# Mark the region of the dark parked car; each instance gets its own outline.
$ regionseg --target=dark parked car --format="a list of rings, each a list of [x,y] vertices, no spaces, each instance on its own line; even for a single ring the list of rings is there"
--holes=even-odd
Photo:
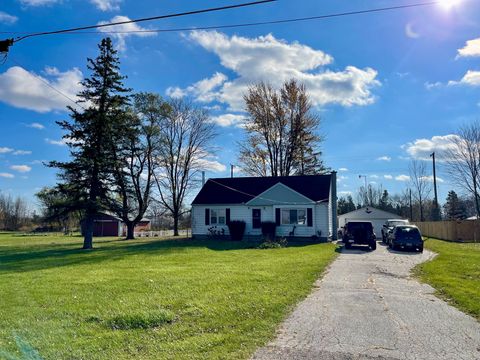
[[[400,225],[408,225],[409,221],[408,220],[400,219],[388,219],[383,226],[381,231],[382,235],[382,242],[386,244],[390,243],[389,242],[389,239],[392,234],[395,227],[395,226]]]
[[[389,247],[393,249],[407,249],[418,250],[419,252],[423,252],[423,240],[421,234],[419,230],[416,226],[412,225],[397,225],[389,239]]]
[[[373,230],[373,226],[371,222],[347,222],[343,230],[343,237],[342,239],[347,249],[351,248],[351,244],[368,245],[371,250],[376,250],[376,238]]]

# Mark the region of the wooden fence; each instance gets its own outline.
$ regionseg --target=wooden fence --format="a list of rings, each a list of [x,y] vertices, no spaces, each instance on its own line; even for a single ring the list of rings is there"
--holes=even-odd
[[[423,236],[458,242],[480,242],[480,220],[466,220],[462,221],[449,221],[427,222],[416,222],[415,225],[417,225]]]

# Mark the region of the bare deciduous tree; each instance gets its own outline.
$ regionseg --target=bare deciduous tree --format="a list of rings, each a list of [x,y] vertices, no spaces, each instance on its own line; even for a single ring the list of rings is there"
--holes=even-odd
[[[246,140],[240,144],[240,155],[239,159],[245,172],[254,176],[283,176],[313,174],[324,171],[324,166],[320,159],[321,153],[319,149],[321,138],[318,134],[319,118],[314,114],[304,85],[299,84],[294,80],[290,80],[283,85],[278,92],[270,85],[263,82],[250,87],[244,98],[249,116],[246,121]]]
[[[116,159],[116,164],[114,173],[115,185],[110,202],[110,207],[123,221],[127,227],[126,240],[134,239],[134,228],[142,219],[151,201],[152,187],[154,186],[155,152],[159,130],[166,113],[166,104],[157,94],[143,93],[134,95],[134,105],[128,121],[129,126],[125,126],[125,132],[120,140],[121,144],[116,144],[117,151],[113,151]]]
[[[366,188],[363,186],[360,187],[357,194],[357,203],[363,205],[361,206],[366,206],[379,207],[383,192],[384,191],[381,185],[376,187],[369,183]]]
[[[461,186],[467,192],[472,195],[475,201],[476,216],[480,216],[480,128],[480,121],[475,121],[474,123],[461,127],[455,136],[451,136],[451,145],[445,153],[446,170],[453,180]]]
[[[417,160],[412,160],[409,166],[410,180],[411,186],[413,190],[413,195],[419,206],[420,216],[420,221],[425,221],[424,212],[424,203],[430,194],[432,187],[429,174],[427,172],[426,162]]]
[[[214,125],[209,119],[208,113],[204,110],[195,107],[182,100],[169,100],[169,109],[159,129],[158,146],[155,157],[156,169],[154,176],[157,186],[160,203],[166,208],[173,218],[174,236],[178,236],[178,223],[181,216],[186,211],[183,207],[185,197],[195,184],[193,179],[205,164],[204,159],[209,153],[209,145],[215,136]]]

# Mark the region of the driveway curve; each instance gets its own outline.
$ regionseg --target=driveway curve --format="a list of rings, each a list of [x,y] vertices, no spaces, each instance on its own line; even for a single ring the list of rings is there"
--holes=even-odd
[[[257,360],[306,359],[338,360],[349,359],[444,359],[467,360],[480,359],[480,323],[433,295],[434,290],[431,286],[420,283],[409,274],[414,265],[433,259],[434,253],[425,250],[423,254],[392,251],[379,244],[376,251],[368,252],[360,247],[349,250],[344,249],[323,277],[316,282],[314,291],[297,307],[281,326],[276,339],[255,353],[253,359]]]

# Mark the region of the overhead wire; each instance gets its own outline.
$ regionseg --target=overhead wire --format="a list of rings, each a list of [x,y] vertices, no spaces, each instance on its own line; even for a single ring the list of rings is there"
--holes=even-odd
[[[265,21],[230,24],[224,24],[220,25],[183,27],[167,29],[151,29],[116,31],[79,31],[81,30],[92,29],[101,27],[118,25],[139,21],[133,20],[129,21],[96,25],[57,31],[36,33],[16,32],[0,32],[4,34],[27,34],[14,40],[16,42],[29,37],[53,34],[71,34],[75,35],[88,34],[97,34],[101,33],[108,34],[152,33],[173,32],[221,29],[246,27],[278,24],[326,19],[338,17],[358,15],[370,13],[389,11],[420,7],[430,6],[441,3],[437,1],[426,2],[370,9],[336,13],[305,17]],[[166,16],[140,19],[142,21],[146,21],[158,18],[164,18],[170,15],[164,15]],[[248,5],[258,4],[278,0],[267,0],[253,3],[248,3]],[[183,13],[183,15],[193,13]]]
[[[88,110],[78,102],[73,99],[52,85],[47,81],[40,76],[36,74],[33,72],[29,72],[29,74],[30,74],[36,78],[44,84],[53,90],[57,93],[71,102],[76,106],[80,106],[83,110]],[[10,56],[9,55],[8,60],[25,69],[25,67],[16,60]]]
[[[197,10],[150,17],[115,22],[100,24],[65,29],[32,33],[14,39],[14,42],[18,42],[27,38],[39,36],[58,34],[64,33],[75,32],[83,30],[94,29],[113,26],[157,20],[198,14],[221,11],[238,8],[253,6],[268,3],[275,2],[278,0],[259,0],[251,2],[224,6]]]

